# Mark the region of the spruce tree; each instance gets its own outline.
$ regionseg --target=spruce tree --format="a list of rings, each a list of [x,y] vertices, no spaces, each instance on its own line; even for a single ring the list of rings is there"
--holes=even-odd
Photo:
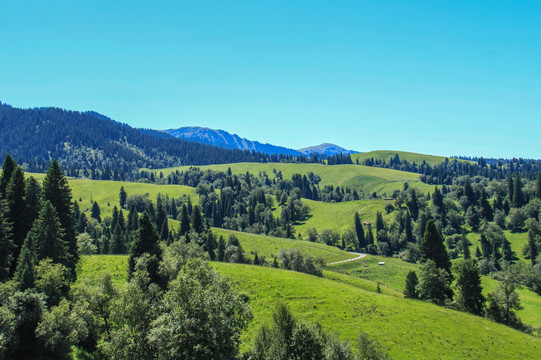
[[[450,274],[451,270],[451,263],[445,246],[442,238],[437,229],[434,220],[429,220],[426,226],[425,233],[420,245],[421,262],[425,262],[430,259],[433,260],[437,267],[444,269]]]
[[[509,175],[507,179],[508,197],[509,202],[512,202],[514,197],[514,186],[513,179],[511,175]]]
[[[418,283],[418,279],[415,271],[411,271],[407,274],[405,287],[404,294],[406,298],[410,298],[417,299],[418,297],[417,287]]]
[[[437,186],[436,185],[434,192],[432,196],[432,201],[434,206],[437,210],[437,214],[443,215],[444,213],[444,209],[443,196]]]
[[[156,219],[156,223],[157,229],[161,232],[163,225],[167,220],[167,216],[166,212],[162,203],[162,201],[158,201],[157,204]]]
[[[514,258],[514,254],[511,248],[511,245],[507,238],[504,238],[502,245],[502,250],[503,260],[507,261],[508,262],[513,260]]]
[[[456,264],[455,270],[456,278],[456,282],[455,287],[457,291],[456,303],[459,309],[463,311],[482,316],[484,312],[484,308],[485,298],[482,294],[481,280],[478,265],[476,261],[472,259],[468,259]]]
[[[7,220],[12,224],[12,237],[14,248],[14,259],[18,258],[23,243],[32,223],[29,224],[26,215],[27,207],[24,198],[24,190],[25,186],[24,179],[24,174],[21,168],[17,166],[13,171],[6,189],[5,198],[7,206],[6,213]],[[16,263],[12,263],[11,271],[12,275],[15,271]]]
[[[159,284],[161,281],[158,272],[158,266],[161,259],[161,250],[158,243],[159,241],[159,237],[155,226],[152,222],[149,214],[145,211],[139,220],[139,225],[132,244],[128,261],[130,277],[132,275],[135,269],[136,260],[145,253],[149,254],[151,257],[154,256],[152,261],[150,261],[148,270],[152,281]]]
[[[218,240],[217,259],[219,261],[224,261],[226,245],[223,236],[220,235],[219,242]]]
[[[354,225],[357,238],[360,250],[361,249],[366,248],[367,244],[366,243],[364,231],[358,212],[355,212],[354,219]]]
[[[538,199],[541,199],[541,172],[538,172],[536,177],[535,188],[535,194]]]
[[[123,186],[121,186],[119,194],[119,203],[121,208],[125,208],[127,199],[127,195],[126,191],[125,191]]]
[[[15,162],[9,154],[7,154],[4,161],[2,169],[2,173],[0,175],[0,199],[5,198],[7,186],[10,180],[12,174],[16,167],[16,163]]]
[[[16,269],[14,276],[14,279],[17,284],[18,288],[23,291],[24,290],[33,288],[35,284],[35,261],[32,243],[32,238],[27,238],[24,243],[21,250]]]
[[[64,234],[62,238],[68,246],[70,263],[64,265],[74,273],[77,262],[79,258],[75,233],[75,219],[73,218],[71,189],[70,189],[66,178],[57,161],[53,160],[50,165],[42,184],[42,202],[49,201],[56,211],[62,228],[64,229]]]
[[[97,202],[98,201],[94,201],[91,210],[91,218],[93,218],[97,220],[97,221],[101,223],[101,210]]]
[[[30,176],[30,177],[26,179],[24,193],[25,197],[26,209],[26,215],[27,220],[30,225],[29,228],[37,218],[41,209],[42,205],[41,199],[42,191],[41,187],[37,181],[34,177]]]
[[[28,238],[30,238],[30,242],[33,246],[36,262],[49,257],[53,262],[62,264],[67,267],[67,264],[71,264],[71,260],[68,245],[64,239],[64,230],[61,226],[56,210],[49,201],[46,201],[42,208],[39,215],[28,234]]]
[[[195,232],[199,233],[203,232],[204,229],[202,217],[201,213],[200,208],[197,204],[193,207],[192,218],[192,227]]]
[[[377,211],[376,216],[376,233],[379,233],[380,230],[385,230],[385,224],[382,215],[383,214],[379,211]]]
[[[515,174],[514,183],[513,197],[512,206],[516,208],[521,208],[525,203],[524,192],[523,194],[522,187],[522,181],[518,172]]]
[[[12,232],[11,225],[7,219],[5,215],[5,209],[6,205],[4,200],[0,200],[0,282],[7,281],[12,273],[11,269],[13,263],[16,263],[16,259],[14,255],[14,248],[12,236]]]
[[[183,204],[181,212],[180,227],[180,234],[181,236],[185,235],[189,232],[190,228],[190,220],[187,207],[186,204]]]
[[[128,217],[127,228],[128,232],[135,232],[138,228],[139,218],[138,213],[134,204],[133,203],[129,210]]]
[[[122,230],[120,224],[117,223],[114,228],[113,231],[111,239],[110,249],[110,253],[113,254],[121,254],[125,253],[124,240],[124,238]]]
[[[374,243],[374,237],[372,229],[371,224],[369,224],[367,225],[366,236],[366,240],[367,246],[375,244]]]
[[[465,234],[462,235],[461,244],[463,254],[463,258],[466,259],[466,260],[471,258],[471,255],[469,247],[470,243],[467,238]]]
[[[163,241],[167,241],[167,240],[169,236],[169,232],[168,221],[166,220],[164,221],[163,222],[162,227],[160,233],[160,240]]]
[[[408,210],[406,212],[404,222],[404,232],[406,236],[406,241],[410,242],[414,242],[415,240],[413,233],[412,220]]]

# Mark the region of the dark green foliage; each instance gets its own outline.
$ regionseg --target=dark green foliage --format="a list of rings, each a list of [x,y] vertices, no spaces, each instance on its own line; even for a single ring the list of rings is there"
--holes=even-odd
[[[181,236],[185,235],[189,232],[190,228],[190,218],[188,213],[188,209],[185,203],[182,207],[181,211],[180,228],[180,234]]]
[[[91,210],[91,217],[99,221],[97,222],[101,222],[101,210],[96,200],[95,202],[93,202]]]
[[[12,263],[16,263],[16,259],[14,255],[14,246],[12,236],[12,225],[8,221],[5,215],[5,211],[6,205],[4,200],[0,200],[0,282],[8,280],[11,274],[11,270]]]
[[[20,290],[24,290],[33,288],[35,284],[35,260],[33,252],[33,247],[31,238],[27,238],[24,243],[22,248],[18,259],[17,266],[14,276],[14,280],[17,284],[17,286]]]
[[[8,154],[7,154],[3,163],[2,172],[0,175],[0,198],[5,198],[6,192],[7,187],[12,174],[16,167],[17,166],[15,162],[12,157]]]
[[[444,269],[450,274],[451,263],[445,246],[442,238],[437,229],[433,220],[429,220],[426,226],[425,233],[420,245],[421,259],[422,263],[428,260],[432,260],[438,268]]]
[[[376,216],[376,233],[379,233],[380,230],[385,230],[385,224],[382,215],[383,214],[379,211],[377,211]]]
[[[463,254],[463,258],[466,260],[471,258],[470,248],[469,247],[471,244],[468,240],[465,234],[462,235],[461,244]]]
[[[379,342],[375,339],[371,338],[365,331],[361,331],[357,340],[359,351],[359,355],[360,359],[379,360],[387,360],[391,358],[385,353],[383,348]]]
[[[425,264],[421,266],[418,288],[419,299],[431,301],[439,305],[443,305],[452,299],[453,293],[451,289],[451,278],[448,272],[444,269],[437,267],[434,261],[430,259],[428,259]]]
[[[122,230],[120,224],[117,223],[113,230],[112,237],[111,235],[110,252],[112,254],[122,254],[126,253],[124,235]]]
[[[358,245],[360,249],[364,248],[368,245],[366,243],[364,231],[359,214],[357,213],[359,212],[355,212],[354,219],[354,227],[358,242]]]
[[[438,188],[439,187],[435,187],[434,193],[432,195],[432,202],[438,214],[444,214],[444,209],[443,196],[441,192]]]
[[[155,283],[161,283],[158,271],[158,264],[161,257],[161,250],[158,243],[159,241],[159,237],[155,225],[151,222],[150,215],[145,211],[139,220],[138,229],[136,233],[131,247],[128,261],[129,267],[129,274],[132,275],[135,270],[136,259],[143,255],[145,253],[151,256],[148,266],[151,281]]]
[[[119,194],[119,203],[121,208],[125,208],[126,207],[127,195],[126,191],[125,191],[123,186],[121,186]]]
[[[193,208],[192,217],[192,228],[195,232],[199,234],[203,232],[204,228],[200,207],[196,204]]]
[[[27,207],[24,198],[24,188],[25,190],[24,174],[21,168],[17,166],[13,171],[5,192],[6,210],[6,216],[7,220],[12,226],[12,237],[14,248],[14,257],[18,258],[22,245],[30,227],[32,224],[28,222],[28,218],[26,216]],[[15,270],[15,264],[13,263],[11,268],[12,274]]]
[[[469,259],[456,264],[455,268],[456,280],[455,289],[456,287],[456,304],[459,310],[482,316],[484,313],[484,307],[485,299],[482,293],[481,281],[478,264],[475,260]]]
[[[223,237],[224,236],[220,236],[218,243],[218,249],[217,260],[220,261],[224,261],[225,255],[225,248],[226,250],[225,241]]]
[[[296,271],[305,273],[317,276],[322,276],[322,272],[324,267],[324,263],[322,259],[314,258],[312,256],[302,253],[297,249],[290,248],[290,249],[283,248],[279,251],[278,256],[279,261],[280,259],[280,267],[284,269]]]
[[[409,242],[414,242],[415,240],[413,233],[412,220],[408,210],[406,212],[404,220],[404,233],[406,236],[406,241]]]
[[[521,208],[525,203],[525,199],[524,194],[522,188],[523,185],[519,173],[516,173],[513,182],[514,186],[513,190],[512,207],[519,208]]]
[[[53,262],[62,264],[68,267],[72,263],[71,254],[64,238],[64,230],[61,226],[59,218],[55,209],[51,204],[50,201],[46,201],[37,219],[28,234],[28,238],[30,239],[34,249],[35,258],[38,262],[43,259],[50,258]]]
[[[129,232],[133,232],[137,230],[138,229],[139,219],[138,213],[134,204],[130,208],[128,215],[127,230]]]
[[[541,199],[541,172],[538,172],[536,177],[535,188],[535,196],[539,199]]]
[[[404,294],[406,298],[410,298],[417,299],[418,297],[417,284],[418,286],[418,279],[415,271],[410,271],[407,276],[406,279]]]
[[[40,261],[35,268],[35,287],[37,291],[46,295],[46,299],[48,307],[58,305],[61,299],[67,296],[69,289],[69,270],[61,264],[57,263],[53,263],[51,259],[47,258]]]
[[[41,199],[42,191],[41,187],[34,177],[30,176],[26,181],[24,190],[26,207],[26,217],[30,227],[37,218],[41,209],[42,204]]]
[[[273,320],[271,324],[261,326],[256,336],[253,347],[246,358],[257,360],[331,360],[354,359],[356,358],[351,351],[349,345],[340,341],[336,338],[324,332],[320,325],[311,323],[296,319],[284,304],[279,304],[276,308],[273,314]]]
[[[71,189],[69,188],[67,180],[57,161],[53,160],[50,165],[42,184],[42,202],[49,201],[56,211],[62,228],[65,230],[62,238],[68,246],[69,252],[69,264],[66,266],[73,272],[79,257],[78,256],[76,239],[75,234],[75,221],[73,217]]]

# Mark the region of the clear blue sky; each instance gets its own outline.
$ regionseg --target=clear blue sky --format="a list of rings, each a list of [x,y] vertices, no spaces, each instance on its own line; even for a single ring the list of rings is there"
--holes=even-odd
[[[442,155],[478,155],[500,157],[541,157],[541,1],[316,1],[48,1],[2,0],[0,4],[0,100],[17,107],[54,106],[75,110],[93,110],[136,127],[162,129],[193,125],[224,129],[250,139],[295,148],[329,142],[360,151],[391,149]]]

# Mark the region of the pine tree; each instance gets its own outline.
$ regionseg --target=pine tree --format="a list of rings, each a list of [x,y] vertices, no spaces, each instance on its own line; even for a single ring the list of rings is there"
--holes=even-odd
[[[61,226],[56,210],[49,201],[46,201],[39,215],[28,234],[30,239],[33,246],[36,262],[49,257],[53,262],[62,264],[67,267],[71,262],[69,249],[64,239],[64,230]]]
[[[462,235],[461,244],[463,254],[463,258],[466,260],[471,258],[471,255],[469,247],[470,243],[467,238],[465,234]]]
[[[17,285],[20,290],[24,290],[33,288],[35,283],[35,259],[33,253],[33,249],[32,242],[31,238],[27,238],[24,243],[21,250],[20,256],[18,260],[16,271],[14,275],[14,279]]]
[[[508,261],[508,262],[513,260],[514,258],[514,254],[511,248],[511,244],[505,237],[502,244],[502,248],[503,260]]]
[[[159,284],[161,281],[158,271],[158,266],[161,259],[161,250],[158,243],[159,239],[157,231],[154,224],[152,222],[149,214],[145,211],[139,220],[139,225],[132,244],[128,261],[130,277],[132,275],[135,269],[136,259],[145,253],[149,254],[151,256],[155,256],[149,264],[149,274],[152,281]]]
[[[161,241],[165,241],[167,240],[169,236],[169,232],[168,221],[166,220],[164,221],[163,222],[162,227],[160,233],[160,239]]]
[[[455,287],[457,291],[456,303],[459,309],[474,314],[482,316],[484,312],[484,308],[485,298],[482,294],[481,280],[478,265],[476,261],[472,259],[468,260],[465,260],[457,264],[455,268],[456,278],[456,283]]]
[[[492,245],[487,239],[485,235],[486,234],[481,234],[480,238],[480,242],[482,253],[483,258],[487,259],[491,256],[493,249],[492,250]]]
[[[125,208],[127,199],[127,195],[126,191],[125,191],[123,186],[121,186],[119,194],[119,203],[121,208]]]
[[[354,226],[360,250],[361,249],[365,248],[367,246],[365,238],[364,230],[358,212],[355,212],[354,219]]]
[[[541,199],[541,172],[538,172],[536,177],[535,190],[535,194],[538,199]]]
[[[129,211],[128,216],[128,217],[127,229],[129,233],[137,231],[138,228],[139,218],[135,205],[132,204]]]
[[[156,220],[156,225],[158,230],[161,231],[163,227],[164,222],[168,221],[167,220],[167,215],[162,203],[162,201],[158,201],[157,203]]]
[[[381,211],[377,211],[376,216],[376,233],[379,233],[380,230],[385,230],[385,226]]]
[[[91,218],[93,218],[97,220],[99,222],[101,222],[101,211],[97,201],[94,201],[91,210]]]
[[[186,204],[183,204],[181,212],[180,227],[180,234],[181,236],[185,235],[189,232],[190,228],[190,220],[187,207]]]
[[[224,236],[220,236],[218,243],[218,249],[217,260],[220,261],[224,261],[225,253],[225,241],[223,237]]]
[[[522,182],[519,174],[518,171],[515,175],[514,184],[513,197],[512,206],[517,208],[521,208],[525,203],[524,192],[523,194],[522,187]]]
[[[478,245],[476,248],[475,255],[477,259],[483,258],[482,257],[482,255],[481,250],[480,252]]]
[[[14,255],[14,246],[12,238],[12,230],[11,228],[12,224],[10,224],[5,215],[5,211],[6,205],[4,200],[0,200],[0,282],[3,282],[9,279],[12,273],[11,269],[13,263],[16,263],[16,259]]]
[[[437,186],[436,185],[434,192],[432,196],[432,201],[434,206],[437,210],[437,214],[443,215],[444,213],[444,207],[443,196]]]
[[[508,198],[509,202],[512,202],[514,197],[514,186],[513,179],[511,175],[509,175],[507,179],[508,194]]]
[[[17,166],[13,171],[5,192],[5,198],[7,206],[6,213],[7,221],[12,224],[12,237],[14,248],[14,258],[17,259],[21,250],[23,243],[32,224],[29,224],[26,215],[27,206],[24,197],[24,190],[25,186],[24,179],[24,174],[21,168]],[[12,263],[11,271],[12,275],[15,271],[16,263]]]
[[[7,154],[4,161],[2,169],[2,173],[0,175],[0,199],[1,199],[5,198],[6,192],[6,190],[12,174],[16,167],[16,163],[15,162],[9,154]]]
[[[70,264],[64,264],[74,273],[77,262],[79,258],[75,233],[75,219],[73,218],[71,189],[70,189],[66,178],[57,161],[53,160],[50,165],[42,184],[42,202],[49,201],[56,211],[62,228],[64,229],[64,234],[62,239],[68,244]]]
[[[464,185],[464,194],[468,200],[470,206],[476,203],[476,197],[470,182],[469,178],[466,178]]]
[[[374,243],[374,237],[372,229],[371,224],[369,224],[367,225],[366,236],[366,240],[367,246],[375,244]]]
[[[25,183],[25,187],[24,191],[26,207],[26,216],[27,220],[30,225],[29,229],[33,223],[38,216],[42,205],[41,199],[42,191],[41,187],[37,181],[34,177],[30,176]]]
[[[406,236],[406,241],[410,242],[414,242],[415,240],[413,233],[412,220],[408,210],[406,212],[404,222],[404,232]]]
[[[406,279],[404,294],[406,298],[410,298],[417,299],[418,297],[417,287],[418,283],[418,279],[415,271],[410,271],[407,276]]]
[[[110,251],[111,254],[121,254],[125,253],[124,240],[124,238],[122,230],[120,224],[117,223],[113,229],[113,233],[111,238]]]
[[[426,227],[425,233],[420,245],[421,262],[425,262],[430,259],[433,260],[437,267],[444,269],[450,274],[451,263],[442,238],[439,233],[433,220],[429,220]]]

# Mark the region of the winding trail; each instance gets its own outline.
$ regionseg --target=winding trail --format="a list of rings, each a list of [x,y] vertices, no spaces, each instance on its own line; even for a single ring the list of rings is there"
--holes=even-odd
[[[328,263],[327,265],[330,265],[342,263],[352,261],[359,260],[367,256],[367,254],[363,253],[348,252],[352,254],[359,255],[355,258],[345,260]]]

